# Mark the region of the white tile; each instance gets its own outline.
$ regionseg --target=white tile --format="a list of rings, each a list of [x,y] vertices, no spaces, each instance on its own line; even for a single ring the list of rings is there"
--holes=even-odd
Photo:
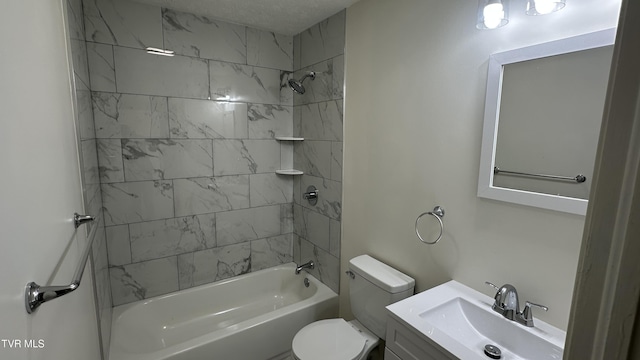
[[[91,253],[93,260],[94,269],[96,272],[109,267],[108,258],[107,240],[106,237],[104,224],[101,220],[98,224],[91,224],[94,226],[98,226],[100,227],[96,232],[94,239],[94,242],[92,246]],[[90,234],[91,229],[87,228],[87,229]]]
[[[282,35],[271,32],[251,28],[247,28],[247,64],[252,65],[290,71],[293,71],[293,36]]]
[[[142,4],[136,2],[124,0],[84,0],[85,28],[87,41],[138,48],[154,47],[161,48],[163,43],[162,30],[161,8]]]
[[[272,139],[278,136],[293,136],[293,110],[291,106],[287,106],[262,104],[248,104],[248,121],[249,137],[252,139]]]
[[[180,255],[178,257],[180,288],[183,289],[229,278],[249,272],[251,268],[251,251],[249,243],[240,244],[221,247]]]
[[[177,257],[168,257],[160,259],[120,266],[110,268],[110,274],[113,299],[113,305],[115,306],[179,290],[177,264]]]
[[[71,39],[70,42],[72,61],[73,68],[76,78],[76,82],[81,81],[85,87],[88,87],[90,83],[89,78],[89,71],[87,59],[87,49],[85,41],[81,40],[77,40]]]
[[[99,168],[96,145],[96,139],[91,139],[87,140],[81,140],[81,148],[82,170],[84,174],[84,185],[96,185],[100,183],[100,179]]]
[[[301,114],[303,105],[298,105],[293,107],[293,136],[300,137],[302,136],[301,121],[302,116]]]
[[[294,79],[294,73],[286,71],[280,71],[280,105],[286,105],[290,106],[294,105],[294,96],[301,96],[296,94],[295,94],[291,88],[288,83],[290,79]]]
[[[116,70],[116,85],[119,92],[124,93],[150,95],[169,96],[205,99],[209,97],[209,85],[207,73],[207,64],[205,60],[181,56],[168,57],[149,54],[142,50],[119,47],[114,47],[114,51]]]
[[[113,47],[109,45],[87,42],[87,54],[89,65],[89,73],[92,91],[116,92],[115,75],[115,68],[113,54]]]
[[[280,144],[275,140],[213,140],[214,153],[214,172],[215,176],[224,175],[265,173],[273,172],[280,168]]]
[[[187,13],[167,9],[163,9],[163,23],[165,47],[179,54],[223,61],[246,64],[246,57],[247,53],[245,27],[240,25],[233,24]]]
[[[209,61],[211,94],[212,100],[223,100],[235,102],[245,102],[271,104],[280,104],[280,71],[276,70],[224,62],[214,61]]]
[[[303,171],[307,174],[324,178],[330,178],[331,164],[331,142],[327,141],[317,141],[305,140],[300,145],[296,144],[296,147],[294,157],[294,167]]]
[[[333,99],[333,58],[304,68],[295,72],[293,78],[300,79],[306,74],[312,71],[316,74],[315,79],[307,78],[303,84],[306,90],[306,91],[303,95],[295,94],[293,98],[295,105],[307,104],[331,100]]]
[[[316,205],[312,206],[306,201],[302,201],[302,206],[336,220],[341,220],[341,214],[342,184],[339,182],[308,175],[304,174],[302,178],[301,190],[304,191],[311,185],[315,186],[318,189],[319,195]]]
[[[293,261],[297,264],[301,264],[301,238],[293,232],[292,236],[293,248]]]
[[[251,207],[288,203],[293,202],[293,179],[289,176],[280,176],[274,173],[266,173],[264,174],[256,174],[250,175],[250,201]]]
[[[212,178],[201,178],[179,179],[174,180],[175,206],[176,216],[182,216],[240,209],[249,207],[249,175],[238,175],[236,176],[220,176]]]
[[[167,100],[163,97],[93,92],[93,106],[96,128],[96,137],[101,138],[169,138]]]
[[[300,106],[301,115],[301,136],[308,140],[323,140],[342,141],[343,137],[343,107],[342,100],[329,101],[304,105]]]
[[[269,206],[217,213],[217,219],[216,237],[218,246],[226,245],[278,235],[280,235],[281,207],[279,204],[274,206]]]
[[[294,178],[293,191],[293,203],[298,205],[301,204],[302,199],[301,178],[300,176],[295,176]]]
[[[241,103],[219,102],[207,100],[200,100],[176,98],[168,99],[170,130],[172,138],[188,138],[192,139],[201,138],[221,138],[238,139],[247,138],[248,129],[247,118],[247,104]]]
[[[85,210],[88,214],[98,214],[103,209],[101,189],[101,184],[85,184],[83,187],[83,196],[84,200]]]
[[[303,31],[300,35],[300,55],[301,67],[305,67],[336,56],[344,53],[345,39],[345,31],[346,11],[342,11]]]
[[[125,265],[131,263],[131,255],[128,225],[120,225],[116,226],[109,226],[105,228],[106,232],[109,265],[114,266]]]
[[[300,205],[298,204],[294,204],[293,207],[294,229],[294,233],[299,236],[301,237],[305,237],[306,235],[306,229],[305,222],[303,216],[303,212],[304,208]]]
[[[182,140],[160,139],[122,139],[122,149],[125,177],[126,181],[153,180],[181,178],[209,176],[213,176],[212,161],[212,144],[210,140]]]
[[[281,204],[281,233],[284,234],[292,233],[294,230],[294,222],[293,203]]]
[[[133,262],[137,262],[206,249],[208,243],[215,247],[215,214],[174,218],[170,219],[131,224],[129,226],[130,230],[131,256]]]
[[[333,58],[333,92],[332,99],[344,99],[344,55]]]
[[[313,270],[307,269],[313,276],[317,278],[330,288],[337,293],[339,292],[340,272],[340,260],[332,255],[309,242],[303,239],[301,241],[301,257],[300,262],[305,263],[309,261],[314,261],[315,266]]]
[[[83,86],[76,86],[77,119],[78,126],[81,140],[91,139],[95,138],[95,125],[93,117],[91,91]]]
[[[69,24],[69,37],[72,39],[81,40],[85,40],[83,13],[82,4],[82,0],[69,0],[67,10],[67,16]]]
[[[100,170],[100,179],[101,183],[124,182],[124,174],[121,139],[98,139],[97,142],[98,158]]]
[[[301,50],[300,43],[300,34],[298,34],[293,37],[293,62],[294,60],[293,67],[294,65],[293,70],[298,70],[302,67],[301,64],[301,59],[300,54]]]
[[[342,182],[342,174],[343,152],[343,142],[332,142],[331,147],[331,174],[330,179],[337,181]]]
[[[105,222],[106,226],[119,224],[123,224],[169,218],[174,217],[173,200],[173,187],[171,181],[146,181],[141,182],[102,184],[102,188]]]
[[[298,227],[302,227],[295,232],[300,236],[308,241],[328,252],[330,248],[330,219],[323,215],[309,209],[303,208],[301,211],[301,215]],[[300,216],[300,211],[296,212],[294,207],[294,217]]]
[[[292,234],[287,234],[274,237],[252,241],[251,242],[251,267],[252,271],[256,271],[268,268],[293,261],[292,248]]]
[[[341,243],[341,224],[339,221],[331,219],[330,222],[330,254],[340,259]]]

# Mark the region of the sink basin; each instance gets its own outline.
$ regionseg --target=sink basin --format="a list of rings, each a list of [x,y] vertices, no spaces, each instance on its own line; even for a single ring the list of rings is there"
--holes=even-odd
[[[492,298],[454,281],[451,281],[437,287],[415,295],[387,307],[391,315],[413,327],[419,333],[457,357],[463,359],[490,359],[484,352],[485,345],[497,346],[502,352],[502,359],[541,359],[558,360],[562,358],[566,333],[542,321],[535,319],[535,327],[526,327],[515,322],[508,320],[491,310]]]

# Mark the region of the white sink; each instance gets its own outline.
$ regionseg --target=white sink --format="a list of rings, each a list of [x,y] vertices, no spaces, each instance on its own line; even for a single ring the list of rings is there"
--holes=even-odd
[[[442,285],[415,295],[387,307],[391,315],[404,322],[455,356],[462,359],[491,359],[484,354],[484,345],[493,345],[501,349],[503,360],[520,359],[538,359],[543,360],[562,359],[566,333],[534,317],[535,327],[527,327],[506,319],[491,309],[493,298],[476,291],[455,281],[451,281]]]

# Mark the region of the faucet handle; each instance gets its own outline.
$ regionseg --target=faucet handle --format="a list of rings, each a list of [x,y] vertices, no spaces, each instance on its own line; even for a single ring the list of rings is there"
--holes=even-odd
[[[548,311],[548,307],[543,305],[538,304],[527,301],[525,303],[525,307],[523,312],[524,314],[527,310],[528,311],[530,312],[530,308],[532,307],[536,307],[541,309],[545,311]]]
[[[536,307],[541,309],[545,311],[548,311],[548,307],[546,306],[526,301],[525,306],[522,313],[522,317],[526,326],[532,327],[533,325],[533,318],[532,314],[531,307]]]

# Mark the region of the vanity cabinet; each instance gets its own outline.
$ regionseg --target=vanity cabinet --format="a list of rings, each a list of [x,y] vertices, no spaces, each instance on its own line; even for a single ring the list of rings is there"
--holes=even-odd
[[[393,315],[389,315],[387,320],[385,360],[457,360],[458,358],[452,355],[433,342],[425,336]]]

